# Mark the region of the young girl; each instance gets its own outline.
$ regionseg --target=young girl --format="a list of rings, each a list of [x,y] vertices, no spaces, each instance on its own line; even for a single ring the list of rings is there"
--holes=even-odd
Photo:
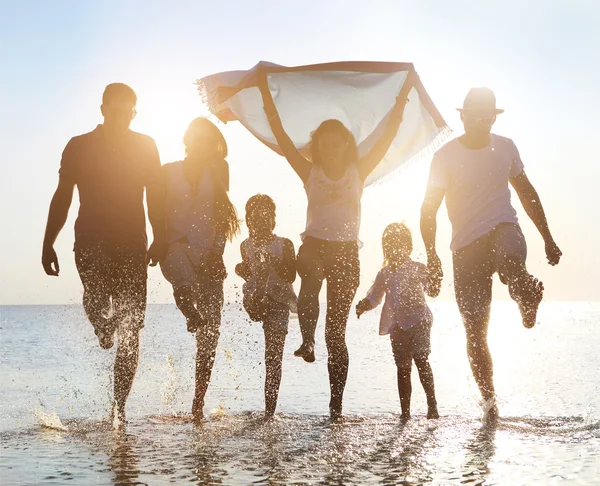
[[[163,275],[173,286],[176,304],[186,318],[188,331],[196,335],[197,344],[195,393],[192,410],[194,421],[202,421],[204,399],[210,378],[218,341],[223,301],[223,286],[226,273],[223,261],[223,253],[226,240],[231,240],[239,230],[239,222],[235,208],[230,201],[227,193],[229,185],[229,169],[226,161],[227,145],[223,136],[217,127],[206,118],[198,118],[192,121],[184,137],[186,157],[183,161],[166,164],[163,169],[166,198],[167,236],[168,248],[166,257],[160,262]]]
[[[249,238],[243,241],[241,245],[242,262],[236,266],[236,273],[246,281],[243,287],[244,306],[253,321],[262,321],[265,340],[265,360],[266,372],[264,393],[265,397],[265,418],[272,418],[276,408],[282,372],[282,362],[285,340],[287,334],[290,309],[296,312],[296,298],[292,285],[296,275],[294,244],[288,239],[277,236],[273,232],[276,222],[276,207],[274,201],[268,196],[259,194],[250,198],[246,205],[246,221],[249,231]]]
[[[427,418],[439,418],[435,395],[433,375],[428,359],[430,352],[430,335],[433,317],[425,299],[425,292],[432,297],[439,295],[441,281],[432,277],[424,264],[413,261],[410,257],[413,248],[411,232],[405,224],[393,223],[385,229],[382,239],[384,266],[379,272],[373,285],[365,298],[356,305],[357,317],[379,305],[385,294],[385,301],[379,328],[379,335],[390,334],[392,349],[397,368],[398,388],[403,419],[410,419],[411,379],[412,360],[414,359],[427,399],[428,409]]]
[[[325,337],[328,353],[328,366],[331,396],[329,407],[332,420],[340,419],[342,415],[342,399],[347,377],[349,359],[345,338],[347,320],[359,282],[360,270],[358,246],[362,192],[366,178],[377,166],[388,150],[400,126],[408,92],[404,90],[398,96],[395,107],[391,111],[385,133],[365,156],[359,157],[356,142],[351,132],[338,120],[326,120],[312,133],[310,145],[311,162],[301,155],[283,128],[272,98],[263,94],[264,107],[272,130],[285,157],[303,183],[308,199],[306,230],[302,235],[303,242],[297,255],[297,269],[302,281],[298,302],[298,313],[303,342],[295,354],[308,362],[314,362],[315,332],[319,314],[319,294],[324,280],[327,280],[327,308],[325,328]]]

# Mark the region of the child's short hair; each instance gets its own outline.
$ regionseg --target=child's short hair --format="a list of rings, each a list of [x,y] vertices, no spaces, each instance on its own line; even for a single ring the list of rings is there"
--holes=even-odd
[[[275,203],[271,197],[267,195],[263,194],[256,194],[248,199],[245,208],[247,214],[257,209],[262,209],[266,211],[276,212],[276,207]]]
[[[384,265],[389,263],[388,253],[391,248],[396,247],[404,247],[408,249],[408,254],[412,253],[413,246],[412,235],[411,231],[405,223],[390,223],[385,229],[382,236],[382,245],[384,257]]]

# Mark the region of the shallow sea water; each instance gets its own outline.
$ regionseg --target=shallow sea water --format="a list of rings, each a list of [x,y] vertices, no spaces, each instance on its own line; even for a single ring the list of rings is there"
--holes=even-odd
[[[496,427],[482,427],[481,412],[466,356],[464,332],[454,303],[433,304],[435,321],[432,333],[432,363],[441,418],[427,421],[425,399],[415,370],[413,374],[413,419],[404,425],[400,420],[394,365],[388,338],[377,336],[377,311],[349,321],[347,336],[351,362],[344,404],[346,422],[332,425],[327,418],[328,387],[322,322],[317,347],[317,362],[311,365],[291,356],[300,339],[297,321],[291,320],[284,361],[284,368],[277,420],[263,423],[263,339],[260,324],[250,323],[233,303],[226,307],[217,358],[207,398],[206,422],[197,428],[188,421],[193,391],[194,342],[175,306],[149,306],[138,373],[127,408],[129,424],[124,432],[113,431],[108,421],[114,351],[102,351],[79,306],[1,306],[0,331],[0,484],[43,484],[426,484],[509,485],[600,484],[600,336],[596,328],[600,318],[600,304],[546,303],[541,308],[538,327],[528,331],[519,324],[518,311],[512,303],[494,302],[490,327],[490,339],[501,418]]]

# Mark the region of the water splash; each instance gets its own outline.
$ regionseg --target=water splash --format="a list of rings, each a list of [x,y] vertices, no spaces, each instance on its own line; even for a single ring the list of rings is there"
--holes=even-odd
[[[34,414],[36,423],[40,425],[41,427],[55,430],[64,431],[69,431],[68,427],[64,425],[58,415],[55,411],[48,412],[42,407],[37,408],[33,410]]]
[[[168,413],[176,415],[175,405],[177,398],[177,394],[179,387],[179,379],[176,371],[174,359],[171,355],[165,355],[166,360],[167,372],[163,381],[162,402],[163,410]]]
[[[212,411],[211,412],[211,418],[218,420],[227,417],[227,414],[225,410],[225,406],[223,402],[219,402],[218,408]]]

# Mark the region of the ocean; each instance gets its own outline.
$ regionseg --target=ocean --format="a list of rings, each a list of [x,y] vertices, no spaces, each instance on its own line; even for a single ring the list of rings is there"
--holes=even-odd
[[[600,303],[543,303],[534,330],[523,329],[514,303],[497,301],[493,304],[489,340],[495,367],[495,380],[501,418],[495,427],[483,427],[477,390],[467,362],[464,331],[454,302],[433,303],[434,319],[431,360],[441,419],[427,421],[425,398],[415,369],[413,375],[412,420],[401,422],[394,364],[388,337],[377,336],[378,310],[349,320],[347,336],[350,358],[349,376],[344,401],[345,422],[332,425],[328,419],[328,383],[322,321],[318,326],[317,361],[310,365],[292,355],[300,340],[297,320],[292,319],[286,345],[278,412],[275,421],[263,423],[264,342],[260,323],[250,323],[236,302],[226,304],[219,347],[206,402],[206,422],[196,427],[189,420],[193,391],[195,343],[175,305],[149,305],[142,340],[140,364],[127,410],[129,424],[124,431],[113,431],[108,420],[112,390],[111,373],[115,350],[101,350],[80,306],[0,306],[0,484],[7,485],[257,484],[546,485],[600,485]]]

